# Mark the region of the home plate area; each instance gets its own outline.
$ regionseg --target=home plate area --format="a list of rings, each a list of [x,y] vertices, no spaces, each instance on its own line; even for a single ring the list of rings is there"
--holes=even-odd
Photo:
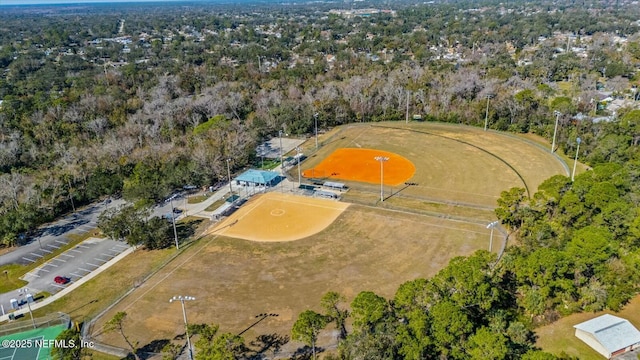
[[[271,192],[254,197],[237,211],[214,227],[211,233],[225,236],[255,241],[273,242],[298,240],[320,232],[331,224],[349,205],[332,200]]]

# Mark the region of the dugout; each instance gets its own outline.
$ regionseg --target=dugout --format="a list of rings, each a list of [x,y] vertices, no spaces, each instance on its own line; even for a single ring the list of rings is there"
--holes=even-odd
[[[330,189],[343,191],[348,189],[348,188],[345,184],[337,182],[336,182],[327,181],[323,183],[323,187]]]
[[[314,196],[317,197],[333,199],[339,199],[339,194],[333,192],[320,189],[316,189],[314,193]]]

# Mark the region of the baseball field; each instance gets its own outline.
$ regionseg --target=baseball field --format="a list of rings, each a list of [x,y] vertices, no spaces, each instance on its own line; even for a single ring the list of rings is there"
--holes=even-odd
[[[384,163],[385,192],[386,196],[399,192],[399,196],[388,199],[395,202],[401,197],[448,203],[456,203],[493,209],[502,191],[516,186],[526,188],[532,196],[541,182],[556,174],[568,175],[568,168],[560,159],[550,154],[549,149],[527,139],[510,134],[488,131],[472,127],[434,123],[379,123],[372,125],[368,124],[352,125],[339,128],[326,139],[317,153],[311,145],[307,147],[310,157],[301,164],[304,176],[343,181],[353,189],[375,194],[379,192],[380,176],[380,163],[374,159],[378,150],[400,157],[406,166],[401,172],[400,178],[391,178],[395,172],[393,157]],[[347,173],[342,165],[334,166],[333,158],[348,158],[344,161],[352,167]],[[418,184],[408,187],[404,187],[404,181]]]
[[[130,294],[99,320],[94,334],[100,341],[126,348],[121,337],[114,333],[101,333],[101,326],[120,310],[128,313],[124,332],[141,346],[156,340],[173,338],[185,332],[180,305],[168,301],[175,295],[193,296],[197,299],[185,304],[190,323],[217,323],[223,332],[242,333],[247,342],[259,348],[264,335],[287,337],[298,314],[307,309],[320,310],[319,300],[326,291],[337,291],[345,295],[349,303],[360,291],[371,290],[390,299],[403,281],[432,276],[455,256],[468,255],[489,245],[488,222],[496,219],[491,213],[500,192],[514,186],[527,187],[532,194],[543,180],[555,174],[567,174],[566,165],[534,142],[509,135],[454,125],[389,123],[372,126],[368,124],[338,128],[320,138],[322,147],[316,151],[312,140],[303,146],[310,157],[301,164],[307,176],[318,178],[318,173],[329,174],[324,179],[344,180],[351,189],[341,201],[310,198],[292,194],[270,193],[254,197],[230,217],[219,223],[212,223],[207,236],[201,239]],[[380,164],[376,156],[389,157],[384,163],[386,203],[404,206],[393,207],[379,206]],[[426,202],[441,203],[438,214],[432,215],[417,210]],[[449,215],[461,207],[479,211]],[[256,324],[256,316],[266,313],[272,315]],[[323,332],[320,344],[333,337],[329,332]],[[294,351],[301,344],[288,344],[283,350]],[[502,237],[496,236],[493,251],[497,251]],[[362,155],[354,164],[355,153]]]
[[[288,241],[297,240],[318,233],[329,225],[348,207],[347,203],[324,199],[303,197],[273,192],[255,197],[230,216],[211,228],[210,233],[235,238],[257,241]]]

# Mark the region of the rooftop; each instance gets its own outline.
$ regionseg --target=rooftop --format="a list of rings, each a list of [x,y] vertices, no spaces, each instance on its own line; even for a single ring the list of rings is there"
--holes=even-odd
[[[640,333],[628,320],[608,314],[601,316],[579,324],[575,325],[574,328],[592,334],[598,342],[610,352],[614,352],[636,343],[640,343]]]

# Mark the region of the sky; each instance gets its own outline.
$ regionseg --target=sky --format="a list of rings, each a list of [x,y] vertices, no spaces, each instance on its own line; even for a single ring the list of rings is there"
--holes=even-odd
[[[5,5],[30,5],[53,4],[67,4],[90,3],[119,3],[144,2],[173,1],[177,0],[80,0],[82,1],[74,0],[0,0],[0,6]]]

